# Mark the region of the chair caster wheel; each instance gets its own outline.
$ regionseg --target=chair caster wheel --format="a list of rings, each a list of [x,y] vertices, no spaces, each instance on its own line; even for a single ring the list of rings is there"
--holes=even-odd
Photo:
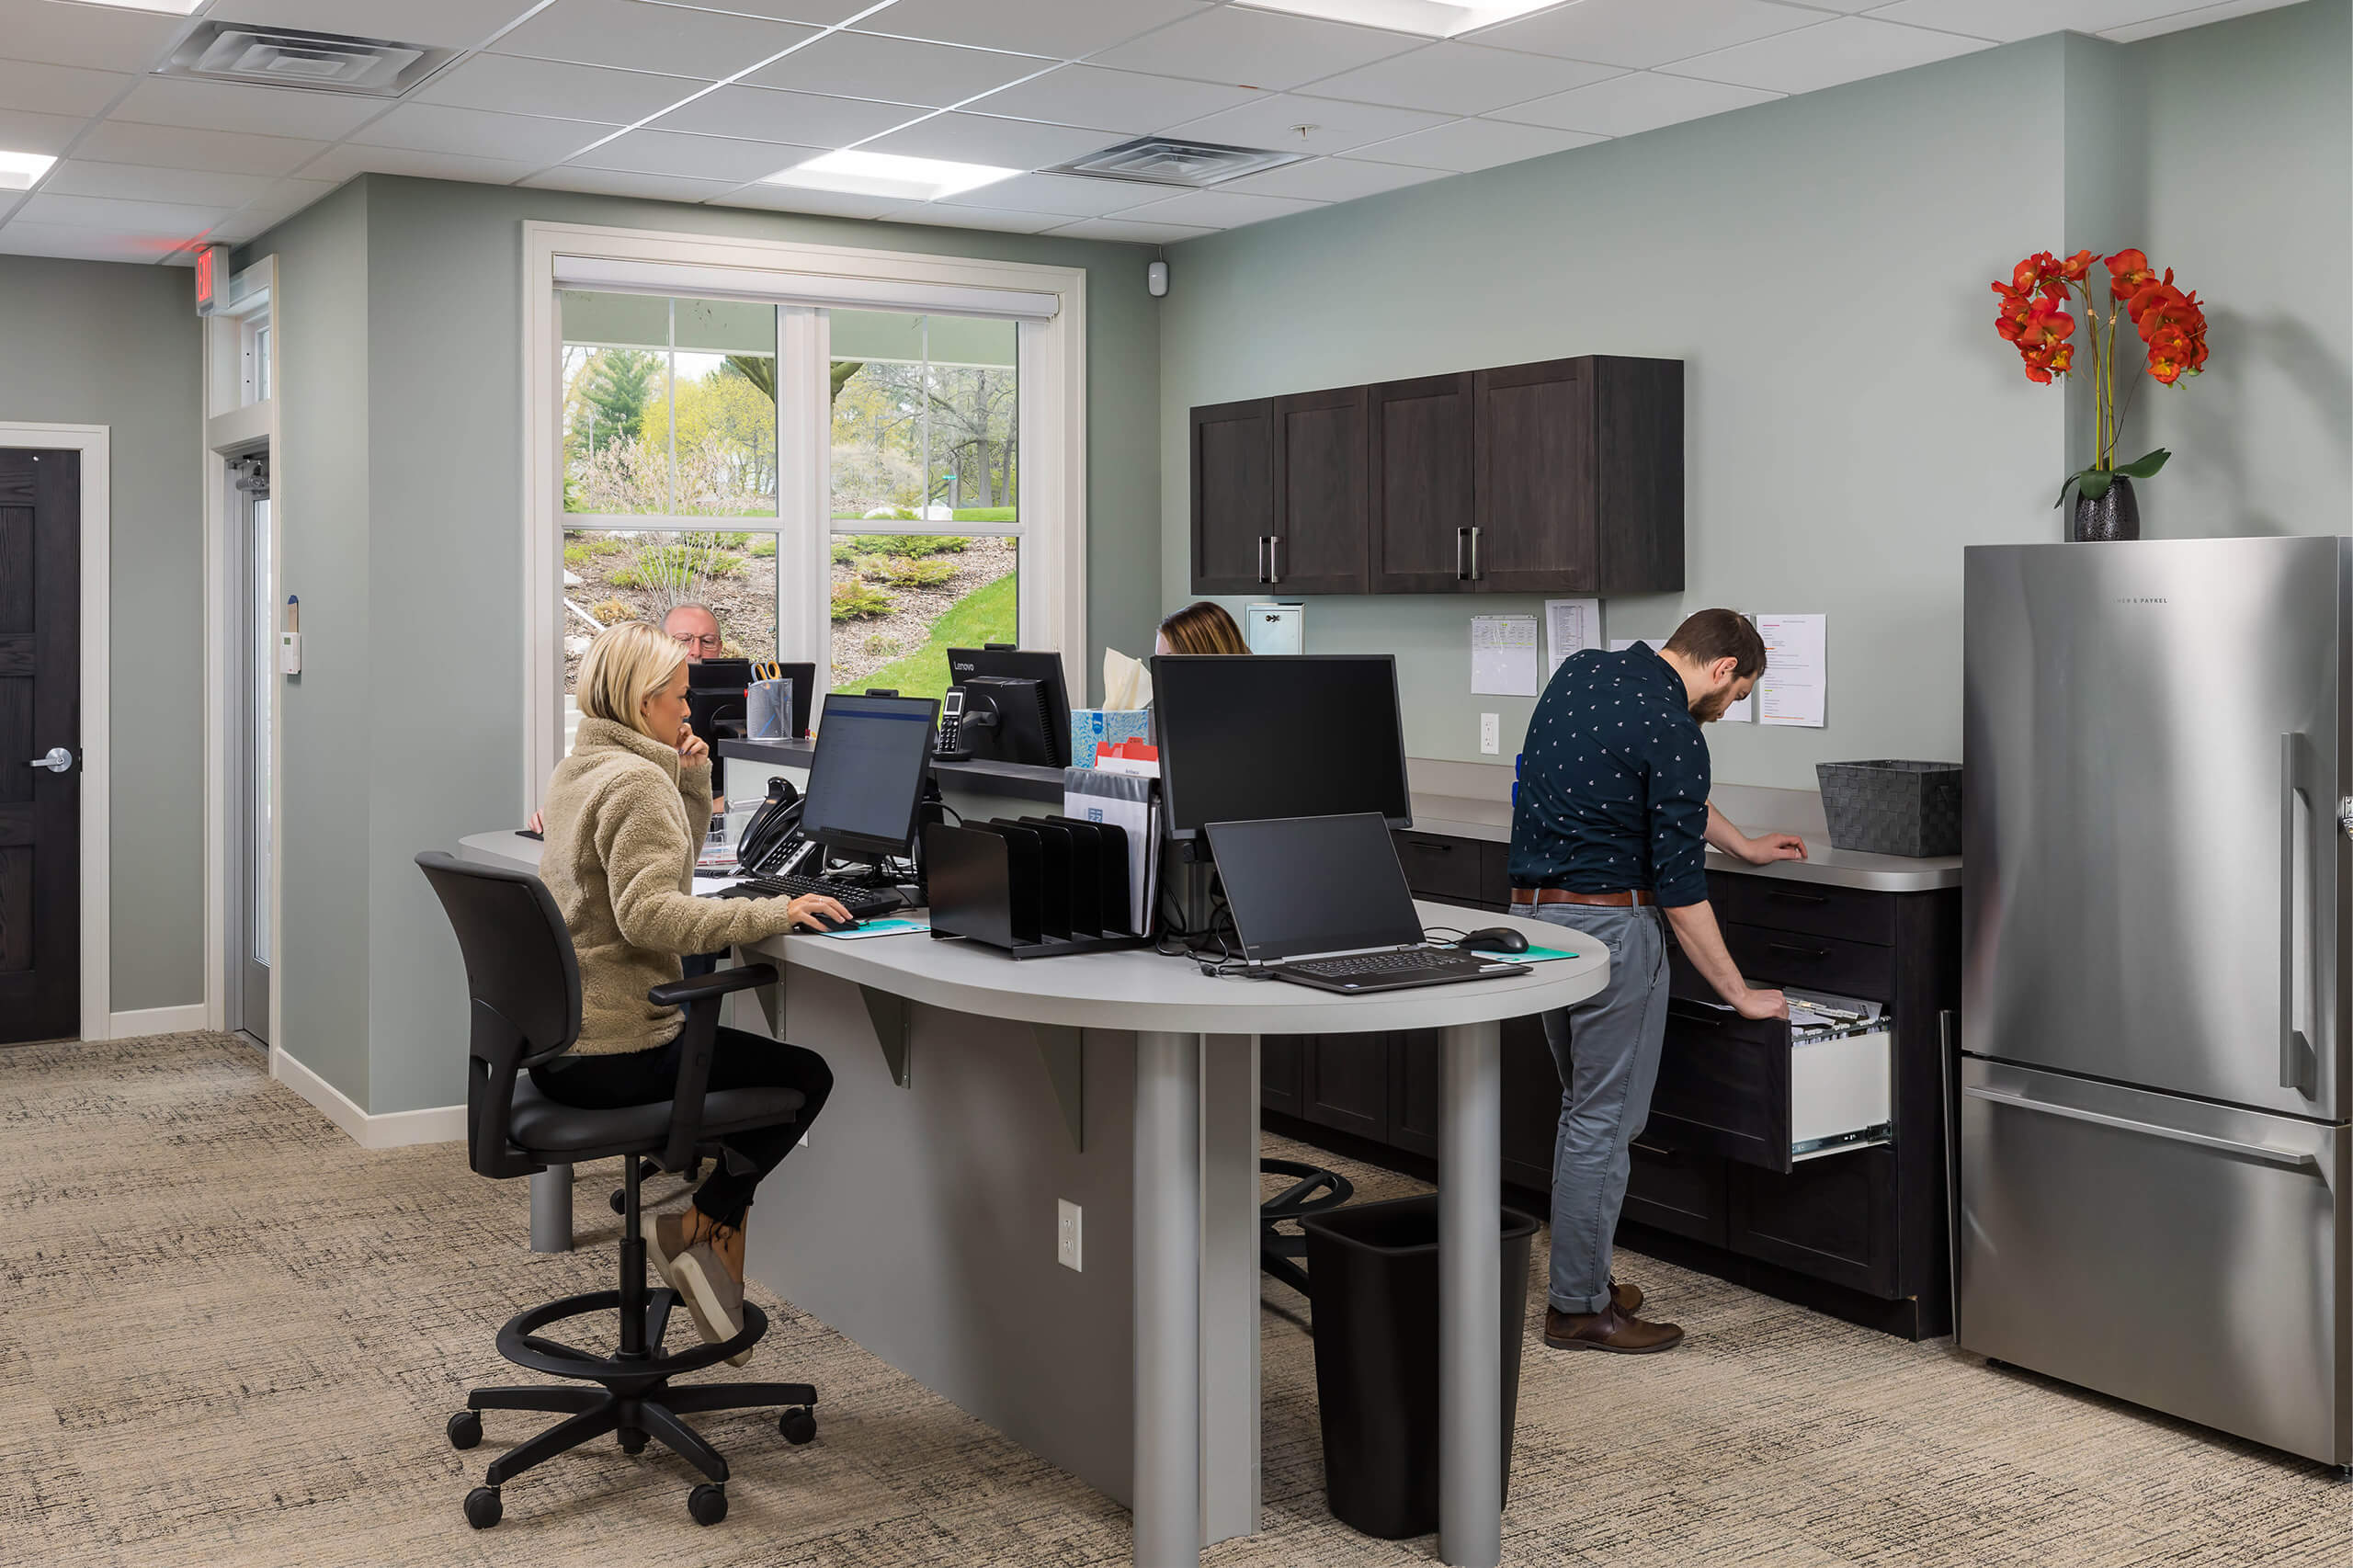
[[[616,1215],[626,1215],[626,1203],[625,1193],[621,1190],[617,1189],[608,1196],[608,1206]]]
[[[499,1488],[481,1485],[469,1493],[464,1503],[464,1510],[469,1525],[477,1529],[486,1529],[499,1523],[503,1514],[503,1506]]]
[[[474,1449],[483,1439],[483,1428],[480,1414],[470,1409],[456,1414],[449,1417],[446,1428],[449,1440],[454,1449],[463,1450]]]
[[[698,1524],[707,1527],[716,1525],[724,1519],[728,1511],[727,1496],[722,1484],[705,1483],[698,1485],[689,1492],[688,1506],[690,1514]]]
[[[623,1428],[619,1431],[620,1447],[625,1454],[635,1455],[642,1453],[648,1445],[648,1436],[643,1430]]]
[[[788,1442],[796,1446],[807,1444],[814,1439],[817,1430],[813,1414],[805,1407],[792,1407],[783,1412],[779,1420],[779,1429]]]

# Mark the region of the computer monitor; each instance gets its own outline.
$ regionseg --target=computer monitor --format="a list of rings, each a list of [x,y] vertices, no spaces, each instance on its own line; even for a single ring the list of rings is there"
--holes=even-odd
[[[968,687],[965,737],[976,758],[1054,767],[1070,767],[1070,707],[1061,655],[1051,653],[1019,650],[1009,645],[995,644],[980,649],[950,648],[948,653],[950,684]],[[1040,724],[1044,732],[1042,749],[1008,750],[1004,744],[1004,725],[972,724],[974,717],[985,718],[970,689],[977,676],[1037,682]]]
[[[1067,762],[1055,762],[1051,699],[1041,682],[1031,678],[976,676],[956,689],[963,693],[966,711],[959,735],[976,759],[1012,762],[1039,767],[1067,767]],[[1067,755],[1069,728],[1066,717],[1062,725],[1063,752]]]
[[[931,699],[862,697],[835,693],[825,698],[801,820],[805,835],[842,854],[868,857],[908,854],[915,835],[938,719],[938,701]]]
[[[1207,823],[1374,812],[1396,828],[1412,825],[1393,656],[1379,655],[1174,655],[1153,659],[1154,709],[1168,827],[1173,837],[1194,838]]]
[[[752,661],[745,658],[720,658],[688,662],[689,689],[733,689],[740,693],[752,678]]]

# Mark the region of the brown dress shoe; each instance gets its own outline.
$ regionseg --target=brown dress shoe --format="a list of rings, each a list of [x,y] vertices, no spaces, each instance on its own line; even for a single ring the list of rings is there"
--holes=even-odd
[[[1642,1321],[1620,1311],[1613,1301],[1611,1308],[1597,1314],[1572,1314],[1547,1308],[1544,1339],[1547,1345],[1557,1349],[1597,1350],[1622,1354],[1646,1354],[1668,1350],[1681,1342],[1685,1332],[1676,1324]]]
[[[1627,1283],[1620,1282],[1612,1278],[1610,1285],[1611,1305],[1622,1315],[1631,1317],[1637,1312],[1646,1298],[1642,1287]]]

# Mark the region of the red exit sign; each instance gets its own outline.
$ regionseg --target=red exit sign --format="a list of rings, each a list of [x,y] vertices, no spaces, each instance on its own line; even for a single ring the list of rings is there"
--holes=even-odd
[[[196,293],[198,314],[209,317],[225,300],[229,278],[228,267],[230,249],[227,245],[211,245],[199,248],[196,253]]]

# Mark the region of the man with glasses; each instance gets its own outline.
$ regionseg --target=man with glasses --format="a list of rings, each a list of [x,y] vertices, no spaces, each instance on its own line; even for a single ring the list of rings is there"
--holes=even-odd
[[[661,621],[661,630],[685,650],[690,665],[722,656],[723,640],[716,615],[707,605],[695,601],[684,601],[670,608]],[[727,812],[721,760],[714,750],[711,759],[714,797],[712,808],[714,819]]]

